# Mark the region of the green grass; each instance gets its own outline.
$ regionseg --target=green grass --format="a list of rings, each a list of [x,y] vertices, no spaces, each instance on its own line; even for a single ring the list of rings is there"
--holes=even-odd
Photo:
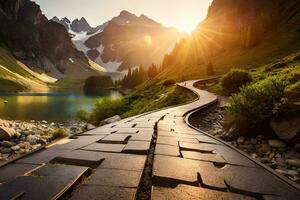
[[[294,60],[295,54],[291,55],[286,57],[279,61],[268,64],[254,69],[248,70],[251,75],[253,82],[246,86],[242,87],[238,93],[232,95],[225,113],[225,127],[229,128],[234,126],[241,134],[255,134],[262,130],[269,130],[269,122],[273,119],[280,119],[294,115],[300,108],[296,106],[300,100],[300,61]],[[227,91],[221,85],[219,82],[208,84],[205,87],[206,90],[221,95],[228,95]]]
[[[0,92],[2,93],[19,92],[26,90],[27,90],[27,87],[23,86],[24,85],[17,83],[19,82],[15,82],[7,79],[4,79],[0,77]]]
[[[300,48],[300,40],[299,33],[292,28],[287,26],[281,25],[280,29],[272,31],[261,43],[254,47],[250,49],[242,50],[244,49],[228,50],[215,56],[210,57],[205,60],[205,58],[198,63],[190,63],[189,60],[184,61],[185,55],[178,56],[178,60],[175,64],[168,67],[161,73],[160,73],[159,77],[163,79],[169,78],[174,79],[179,81],[183,77],[190,80],[204,78],[208,78],[207,71],[207,63],[211,61],[214,68],[214,75],[223,75],[229,71],[233,68],[237,68],[250,69],[255,68],[279,61],[283,58],[292,54],[299,52]],[[201,58],[201,55],[198,56]]]
[[[253,79],[253,82],[255,82],[266,79],[267,78],[273,77],[277,77],[282,79],[288,82],[287,85],[287,90],[289,87],[291,91],[293,89],[297,89],[297,84],[300,80],[300,61],[294,61],[293,58],[298,54],[293,54],[275,62],[274,62],[255,68],[250,69],[248,70]],[[227,96],[228,94],[222,87],[220,83],[221,79],[220,80],[213,83],[206,84],[204,88],[205,89],[209,91],[218,95],[220,95]],[[284,65],[281,64],[284,63]],[[294,87],[291,86],[294,85]]]
[[[34,79],[30,73],[29,73],[18,65],[15,58],[13,56],[6,47],[1,47],[0,45],[0,65],[4,66],[6,68],[11,71],[16,73],[22,76],[27,78]]]
[[[107,99],[101,100],[96,103],[92,112],[88,113],[81,111],[77,114],[81,119],[86,120],[94,124],[98,124],[103,120],[110,117],[115,115],[119,115],[124,118],[147,112],[163,108],[180,104],[188,102],[192,100],[191,96],[183,94],[176,90],[176,86],[172,85],[164,86],[164,81],[160,81],[156,79],[145,83],[141,85],[132,92],[125,96],[120,99],[112,100],[114,99]]]

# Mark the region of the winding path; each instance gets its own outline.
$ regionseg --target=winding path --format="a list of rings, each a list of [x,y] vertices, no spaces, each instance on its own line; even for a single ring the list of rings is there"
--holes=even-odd
[[[195,81],[190,81],[178,85],[196,93],[199,98],[195,101],[189,104],[161,110],[140,115],[125,119],[116,123],[110,124],[79,135],[68,143],[55,145],[16,161],[0,169],[0,199],[28,199],[32,200],[65,198],[74,200],[85,199],[91,200],[96,199],[151,199],[156,200],[167,199],[171,200],[176,199],[184,200],[203,199],[299,199],[300,191],[298,187],[283,177],[276,174],[229,145],[203,132],[192,128],[187,121],[188,117],[191,113],[217,101],[216,97],[212,94],[194,87]]]

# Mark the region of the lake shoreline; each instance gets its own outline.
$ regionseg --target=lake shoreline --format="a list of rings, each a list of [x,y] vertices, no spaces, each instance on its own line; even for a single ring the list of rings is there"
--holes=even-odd
[[[14,94],[0,93],[0,119],[2,118],[12,120],[21,120],[25,121],[36,120],[42,121],[44,120],[58,122],[63,122],[72,120],[76,120],[76,114],[81,110],[91,111],[96,101],[108,97],[114,98],[118,98],[122,95],[117,91],[110,91],[101,95],[97,96],[88,96],[82,93],[70,92],[36,93],[24,93]]]
[[[88,124],[75,120],[71,120],[64,122],[49,122],[44,120],[40,121],[31,120],[29,121],[0,119],[0,165],[8,162],[22,156],[29,154],[54,142],[58,139],[53,137],[57,130],[62,130],[67,135],[61,135],[64,137],[68,137],[85,131],[89,128],[95,128]]]

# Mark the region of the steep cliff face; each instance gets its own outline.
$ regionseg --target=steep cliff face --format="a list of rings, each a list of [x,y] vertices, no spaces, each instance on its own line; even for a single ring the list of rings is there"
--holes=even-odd
[[[119,15],[106,23],[102,25],[103,29],[86,40],[84,44],[89,50],[87,54],[91,59],[101,63],[119,62],[117,69],[122,70],[141,65],[147,67],[153,63],[160,64],[164,54],[170,51],[178,40],[185,36],[185,34],[179,32],[173,28],[168,28],[143,15],[137,16],[127,11],[122,11]]]
[[[164,64],[169,68],[188,65],[193,66],[205,65],[211,61],[215,63],[221,63],[220,57],[225,56],[223,60],[227,59],[228,62],[222,62],[222,64],[231,65],[254,65],[254,61],[261,63],[265,60],[287,55],[290,53],[299,49],[300,43],[300,36],[298,30],[300,26],[300,0],[214,0],[209,8],[206,19],[202,21],[192,35],[179,43],[170,55],[166,57]],[[235,53],[235,59],[229,58]]]
[[[68,67],[71,68],[78,59],[83,64],[84,64],[89,72],[89,67],[87,58],[81,53],[76,50],[65,28],[61,25],[52,21],[48,21],[46,17],[42,13],[39,6],[35,3],[28,0],[0,0],[0,22],[1,26],[0,35],[0,41],[6,46],[7,46],[16,58],[37,71],[47,72],[55,77],[64,77]]]
[[[206,34],[224,48],[236,47],[245,48],[251,48],[259,43],[272,31],[282,27],[283,25],[292,24],[298,20],[299,24],[299,15],[300,1],[282,0],[214,0],[208,12],[206,20],[200,24],[198,32]]]

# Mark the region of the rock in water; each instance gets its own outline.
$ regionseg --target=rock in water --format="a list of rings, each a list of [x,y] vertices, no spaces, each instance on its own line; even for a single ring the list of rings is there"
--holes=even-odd
[[[13,129],[1,126],[0,127],[0,140],[7,140],[15,136],[16,135],[17,135],[16,131]]]
[[[287,142],[290,142],[295,144],[300,143],[300,116],[294,118],[278,121],[271,121],[270,125],[278,137],[283,140]]]
[[[268,143],[271,147],[276,148],[282,148],[286,147],[286,144],[283,142],[279,140],[271,139],[273,140],[268,140]]]

